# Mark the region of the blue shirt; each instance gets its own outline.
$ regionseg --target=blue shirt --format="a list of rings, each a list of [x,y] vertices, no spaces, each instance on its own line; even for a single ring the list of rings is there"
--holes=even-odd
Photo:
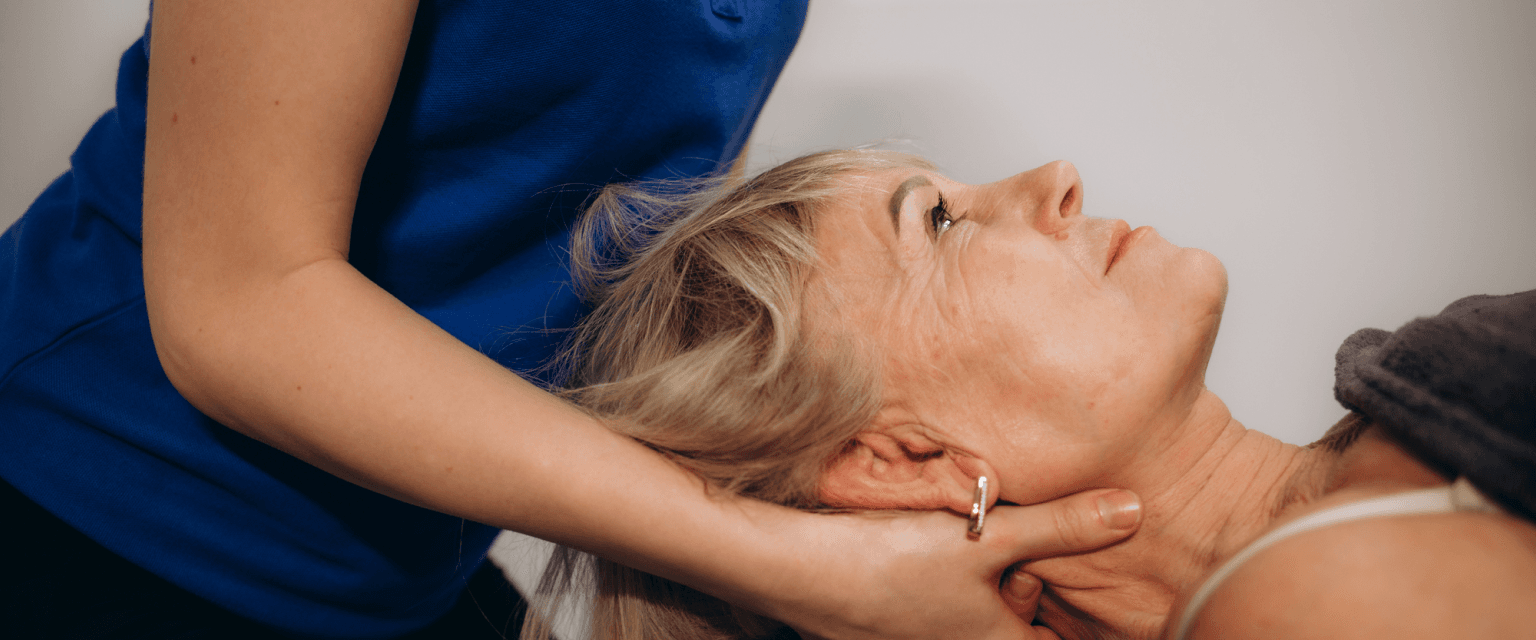
[[[333,637],[388,637],[426,625],[449,608],[496,533],[492,528],[407,505],[364,490],[217,424],[188,404],[167,381],[153,349],[143,299],[140,235],[148,31],[121,59],[116,108],[97,121],[71,158],[71,170],[55,181],[0,239],[0,475],[40,504],[116,553],[232,611],[298,634]],[[350,260],[364,274],[445,330],[512,369],[528,372],[551,357],[560,333],[582,314],[563,260],[569,225],[593,190],[611,181],[696,175],[718,170],[738,154],[804,23],[806,0],[561,0],[557,2],[427,2],[420,5],[393,101],[362,180],[352,231]]]

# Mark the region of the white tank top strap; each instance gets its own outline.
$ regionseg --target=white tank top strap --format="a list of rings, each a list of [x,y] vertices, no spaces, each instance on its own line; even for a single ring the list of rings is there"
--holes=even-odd
[[[1463,477],[1449,485],[1395,494],[1353,502],[1308,514],[1264,534],[1232,557],[1206,579],[1185,607],[1171,638],[1175,640],[1186,640],[1192,624],[1214,591],[1242,565],[1256,554],[1280,541],[1301,533],[1345,522],[1379,517],[1433,514],[1467,511],[1497,513],[1503,511]]]

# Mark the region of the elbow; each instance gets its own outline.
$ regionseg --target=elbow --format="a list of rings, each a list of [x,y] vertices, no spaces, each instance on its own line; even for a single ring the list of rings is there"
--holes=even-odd
[[[215,333],[206,330],[197,311],[183,299],[163,291],[155,292],[146,284],[146,304],[150,329],[156,355],[167,378],[180,394],[200,410],[211,415],[219,414],[219,409],[214,403],[216,395],[213,389],[215,378],[206,374],[215,368],[210,363],[218,358]]]
[[[315,322],[314,295],[306,296],[302,292],[337,290],[327,279],[333,269],[298,269],[275,275],[272,269],[218,268],[193,269],[194,276],[177,275],[169,269],[157,271],[146,262],[145,295],[149,325],[157,357],[168,380],[195,408],[225,425],[258,439],[277,414],[283,413],[286,400],[279,397],[280,381],[300,376],[309,354],[294,343]],[[309,264],[325,266],[336,262],[320,259]]]

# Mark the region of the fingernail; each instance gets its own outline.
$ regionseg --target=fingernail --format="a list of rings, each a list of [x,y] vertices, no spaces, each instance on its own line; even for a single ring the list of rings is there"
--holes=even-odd
[[[1138,496],[1128,491],[1116,490],[1105,493],[1098,498],[1097,504],[1102,521],[1112,529],[1120,530],[1134,527],[1139,521],[1141,517],[1141,507]]]

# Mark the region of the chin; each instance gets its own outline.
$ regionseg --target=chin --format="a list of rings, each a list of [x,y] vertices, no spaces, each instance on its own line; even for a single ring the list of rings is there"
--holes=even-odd
[[[1183,320],[1179,350],[1186,355],[1179,387],[1190,388],[1203,386],[1206,368],[1212,353],[1223,313],[1228,290],[1228,278],[1224,265],[1211,253],[1198,249],[1182,249],[1175,274],[1184,285]]]
[[[1212,254],[1202,249],[1184,248],[1181,252],[1178,268],[1178,276],[1190,289],[1190,294],[1197,308],[1215,317],[1217,324],[1224,310],[1224,306],[1228,291],[1228,276],[1224,265]]]

